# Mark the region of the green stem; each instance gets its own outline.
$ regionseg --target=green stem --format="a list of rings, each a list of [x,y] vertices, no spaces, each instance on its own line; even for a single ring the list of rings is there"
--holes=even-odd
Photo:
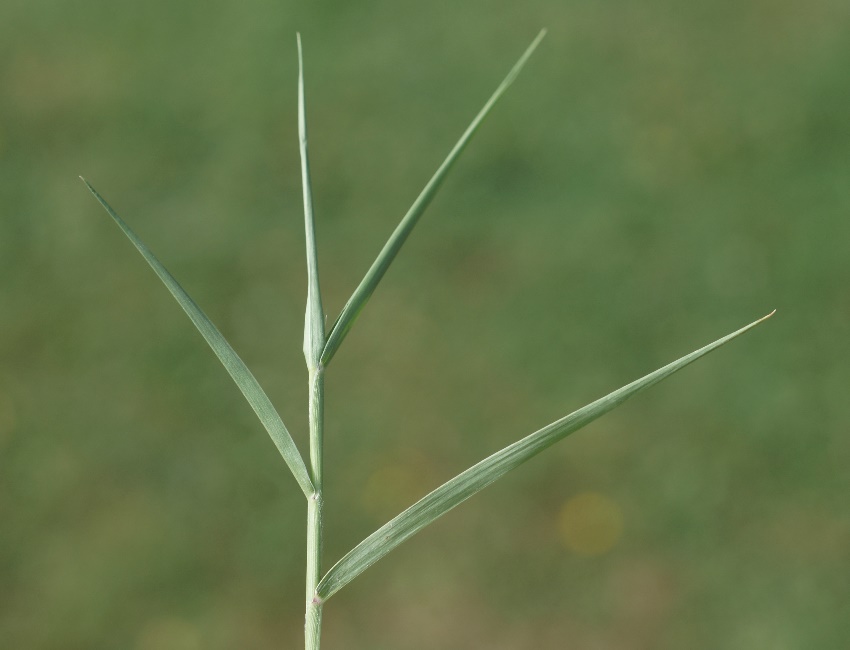
[[[321,573],[323,502],[322,474],[323,470],[323,425],[324,395],[324,367],[310,368],[309,382],[310,458],[311,462],[312,480],[316,492],[308,498],[307,528],[306,614],[305,619],[305,650],[319,650],[320,642],[322,611],[322,602],[316,592]]]
[[[320,644],[322,601],[317,594],[317,586],[321,576],[323,497],[322,479],[323,469],[323,422],[324,366],[319,362],[325,343],[325,318],[320,295],[317,253],[308,155],[302,48],[300,34],[297,39],[299,68],[298,99],[298,121],[305,223],[305,236],[308,278],[307,310],[305,314],[304,353],[309,373],[309,414],[311,477],[314,490],[308,497],[305,639],[306,650],[319,650]]]

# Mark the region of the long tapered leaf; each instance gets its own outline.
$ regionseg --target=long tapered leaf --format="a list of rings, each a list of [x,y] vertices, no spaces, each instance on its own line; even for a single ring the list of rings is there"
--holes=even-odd
[[[298,118],[305,225],[308,278],[308,297],[305,317],[304,352],[308,367],[313,368],[318,367],[325,342],[324,315],[319,285],[318,263],[309,161],[308,155],[302,43],[300,33],[297,37],[299,71],[298,90]]]
[[[476,464],[442,485],[373,533],[347,554],[326,574],[317,587],[317,596],[325,601],[369,567],[416,533],[473,495],[543,450],[613,409],[635,394],[661,381],[691,363],[771,317],[772,313],[629,384],[516,442]]]
[[[314,491],[304,462],[290,434],[267,396],[253,375],[215,326],[170,273],[138,237],[91,185],[87,180],[81,177],[89,190],[139,251],[183,309],[219,359],[249,403],[268,432],[293,474],[305,495],[309,497]]]
[[[345,305],[328,336],[321,359],[322,365],[327,365],[333,357],[348,332],[414,227],[432,200],[454,164],[483,121],[496,103],[515,79],[546,33],[545,28],[538,35],[517,62],[471,123],[415,201],[394,231],[363,279]]]

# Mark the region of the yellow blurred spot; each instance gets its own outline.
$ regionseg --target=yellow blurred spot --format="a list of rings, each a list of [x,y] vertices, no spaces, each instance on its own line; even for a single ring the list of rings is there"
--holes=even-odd
[[[427,460],[417,454],[408,454],[409,458],[402,460],[391,460],[376,470],[369,476],[361,494],[361,502],[365,510],[379,518],[383,518],[394,515],[411,505],[426,492],[423,484],[428,465]]]
[[[584,556],[597,556],[608,552],[619,540],[623,531],[623,515],[619,506],[612,500],[601,494],[593,492],[584,492],[566,502],[559,515],[559,531],[563,542],[571,551]]]
[[[136,641],[136,650],[201,650],[201,640],[199,632],[196,627],[184,620],[172,617],[165,617],[152,620],[143,628]]]

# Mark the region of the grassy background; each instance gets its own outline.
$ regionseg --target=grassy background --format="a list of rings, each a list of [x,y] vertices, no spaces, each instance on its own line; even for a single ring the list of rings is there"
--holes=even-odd
[[[274,399],[302,450],[306,448],[306,374],[300,347],[306,286],[296,137],[295,30],[305,38],[313,171],[325,305],[333,319],[403,212],[479,107],[542,25],[550,35],[474,142],[329,369],[327,388],[327,562],[331,562],[414,499],[492,451],[640,375],[778,307],[773,321],[581,432],[470,501],[365,574],[326,606],[325,646],[331,649],[839,649],[850,639],[849,399],[850,83],[850,7],[845,0],[598,3],[567,1],[293,3],[262,0],[117,3],[100,0],[3,0],[0,9],[0,642],[3,648],[173,650],[296,648],[301,644],[305,506],[296,485],[242,398],[173,300],[76,178],[82,172],[138,231],[229,338]],[[591,557],[575,553],[562,531],[567,502],[586,492],[602,494],[624,523],[612,549]]]

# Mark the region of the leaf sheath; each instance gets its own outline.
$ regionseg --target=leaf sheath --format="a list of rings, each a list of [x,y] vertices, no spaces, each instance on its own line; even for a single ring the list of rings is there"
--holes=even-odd
[[[309,370],[318,367],[325,342],[324,315],[319,284],[318,257],[315,230],[310,169],[308,153],[302,44],[300,34],[297,37],[299,70],[298,87],[298,123],[301,163],[308,279],[308,297],[305,317],[304,350],[305,357]]]

